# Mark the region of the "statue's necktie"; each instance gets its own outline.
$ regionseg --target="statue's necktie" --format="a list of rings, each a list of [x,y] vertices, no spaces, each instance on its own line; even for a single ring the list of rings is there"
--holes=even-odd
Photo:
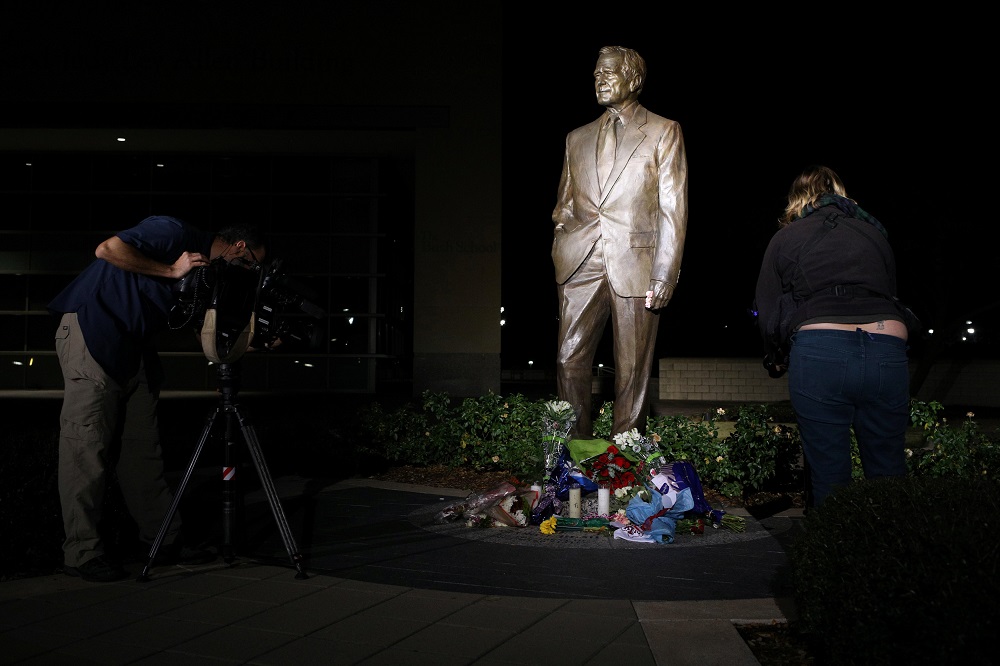
[[[610,115],[601,130],[598,143],[597,156],[597,163],[599,182],[602,188],[605,186],[615,161],[619,120],[617,115]]]

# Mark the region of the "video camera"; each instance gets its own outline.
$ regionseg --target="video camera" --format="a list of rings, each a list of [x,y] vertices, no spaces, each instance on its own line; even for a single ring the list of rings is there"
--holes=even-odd
[[[177,329],[190,326],[200,333],[203,350],[210,361],[227,363],[233,361],[249,349],[270,350],[278,346],[317,348],[321,341],[322,332],[317,323],[325,316],[324,310],[313,302],[317,297],[308,287],[286,275],[280,259],[246,268],[235,266],[220,258],[191,272],[175,285],[176,302],[170,313],[170,328]]]

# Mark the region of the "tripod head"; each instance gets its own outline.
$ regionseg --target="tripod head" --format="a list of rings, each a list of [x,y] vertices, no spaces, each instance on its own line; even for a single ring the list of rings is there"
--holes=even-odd
[[[240,370],[238,362],[232,363],[220,363],[216,364],[217,373],[219,382],[219,389],[221,401],[227,405],[234,404],[240,388]]]

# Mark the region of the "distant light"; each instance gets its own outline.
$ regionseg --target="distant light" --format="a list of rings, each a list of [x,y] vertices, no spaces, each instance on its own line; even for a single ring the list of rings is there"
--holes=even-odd
[[[157,163],[155,166],[159,168],[163,168],[164,166],[165,165],[161,163]]]
[[[502,305],[500,308],[500,312],[501,314],[504,313],[505,309]]]
[[[505,319],[501,319],[500,321],[500,325],[503,326],[506,324]]]
[[[353,324],[354,320],[354,319],[353,315],[351,318],[350,316],[347,320],[349,324]]]
[[[975,334],[975,329],[971,327],[967,329],[967,333],[971,335]]]
[[[965,323],[967,325],[971,325],[972,323],[972,321],[970,320],[966,320]]]
[[[929,328],[927,332],[928,332],[929,335],[933,335],[935,331],[934,330],[933,328]]]
[[[528,363],[529,366],[532,366],[534,362],[531,360],[529,360]]]
[[[20,366],[25,365],[20,361],[12,361],[13,365]]]
[[[116,140],[119,142],[124,142],[127,140],[123,137],[118,137]]]

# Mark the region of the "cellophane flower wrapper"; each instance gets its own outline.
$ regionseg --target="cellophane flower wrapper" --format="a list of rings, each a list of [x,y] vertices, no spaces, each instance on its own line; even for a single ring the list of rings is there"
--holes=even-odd
[[[574,462],[568,449],[564,449],[557,461],[556,467],[551,476],[552,484],[556,496],[563,501],[568,501],[569,489],[575,484],[581,487],[581,496],[598,490],[598,485],[587,476]]]
[[[464,499],[449,505],[435,515],[435,522],[443,523],[459,519],[467,518],[474,515],[484,513],[490,508],[499,504],[507,497],[517,492],[517,487],[507,482],[503,482],[493,489],[479,493],[472,493]]]
[[[545,477],[542,481],[547,481],[550,477],[554,468],[559,464],[559,460],[564,452],[569,433],[578,418],[577,411],[569,402],[562,400],[546,401],[541,419],[542,423],[542,441],[544,472]]]
[[[660,493],[655,488],[648,488],[651,497],[649,501],[644,501],[640,495],[633,497],[626,510],[626,514],[630,522],[640,527],[644,535],[651,536],[656,543],[673,543],[675,536],[677,521],[683,519],[686,513],[692,509],[694,504],[691,494],[690,488],[686,488],[677,493],[676,500],[670,509],[663,508],[663,501]]]
[[[536,491],[528,490],[518,490],[517,492],[507,496],[502,501],[486,510],[485,515],[492,520],[492,527],[523,527],[527,525],[528,518],[523,509],[525,505],[523,498],[527,495],[534,496]],[[530,508],[530,499],[528,504]]]

